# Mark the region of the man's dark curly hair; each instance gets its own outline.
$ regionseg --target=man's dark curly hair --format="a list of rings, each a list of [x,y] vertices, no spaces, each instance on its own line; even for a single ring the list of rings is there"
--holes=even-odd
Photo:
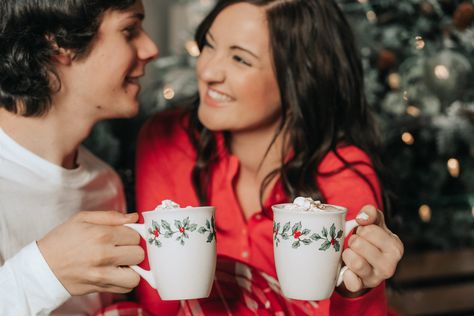
[[[74,52],[74,59],[82,58],[86,56],[98,30],[104,12],[110,9],[115,10],[123,10],[134,4],[136,0],[1,0],[0,5],[0,108],[4,108],[10,112],[28,117],[40,116],[48,112],[51,105],[51,96],[54,92],[50,82],[51,75],[56,76],[51,60],[59,48],[70,49]]]

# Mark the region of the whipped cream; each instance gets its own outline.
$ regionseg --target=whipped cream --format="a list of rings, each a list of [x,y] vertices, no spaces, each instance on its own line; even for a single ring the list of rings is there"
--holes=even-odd
[[[320,211],[325,209],[325,205],[320,201],[318,200],[314,201],[312,198],[308,197],[296,197],[293,202],[294,208],[302,209],[305,211]]]
[[[163,210],[168,210],[178,208],[180,208],[180,205],[171,200],[166,199],[168,200],[163,200],[158,206],[157,205],[155,209],[156,211]]]

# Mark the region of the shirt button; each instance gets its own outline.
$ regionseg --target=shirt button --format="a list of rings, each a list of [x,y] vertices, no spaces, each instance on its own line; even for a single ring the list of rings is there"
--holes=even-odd
[[[260,214],[256,214],[255,217],[256,220],[260,221],[262,219],[262,215]]]
[[[243,251],[241,255],[242,255],[243,258],[248,258],[249,254],[248,251]]]

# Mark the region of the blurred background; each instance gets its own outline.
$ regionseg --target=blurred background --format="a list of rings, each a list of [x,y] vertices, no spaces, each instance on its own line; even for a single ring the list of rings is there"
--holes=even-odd
[[[385,162],[392,175],[391,188],[396,196],[393,206],[395,212],[389,216],[391,226],[405,243],[406,253],[396,276],[389,285],[390,303],[403,315],[474,315],[474,70],[474,1],[442,0],[338,0],[352,26],[358,42],[365,72],[366,92],[369,102],[378,116],[383,133],[385,148]],[[117,120],[104,122],[98,125],[86,143],[93,151],[116,168],[124,180],[130,210],[134,209],[133,174],[135,138],[140,126],[154,112],[178,105],[196,91],[194,64],[199,52],[193,40],[194,30],[216,0],[144,0],[146,14],[145,27],[160,48],[160,56],[147,70],[147,75],[142,82],[141,111],[138,117],[132,120]]]

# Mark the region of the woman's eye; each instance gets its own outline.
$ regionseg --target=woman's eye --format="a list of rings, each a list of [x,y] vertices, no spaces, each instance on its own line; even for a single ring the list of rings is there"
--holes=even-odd
[[[205,39],[203,45],[203,47],[207,47],[212,49],[214,48],[207,39]]]
[[[243,64],[247,66],[252,66],[252,64],[241,57],[237,55],[234,55],[233,58],[236,62]]]

